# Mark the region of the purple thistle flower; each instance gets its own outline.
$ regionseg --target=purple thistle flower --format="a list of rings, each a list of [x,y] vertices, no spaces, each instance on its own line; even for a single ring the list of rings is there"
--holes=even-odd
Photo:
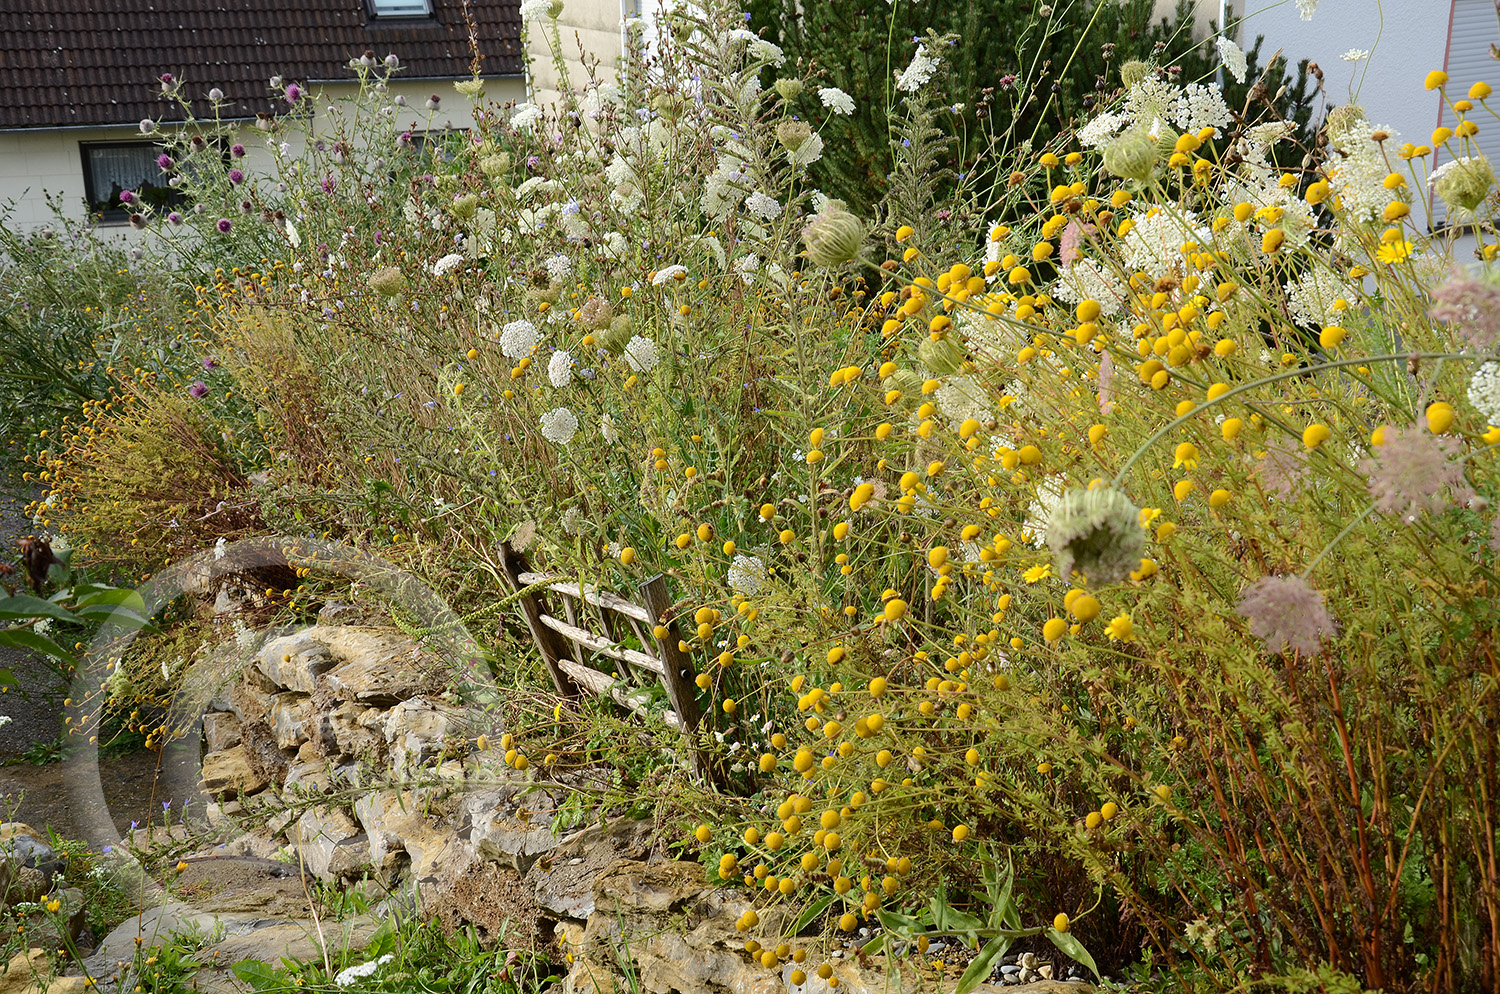
[[[246,149],[242,144],[236,143],[230,147],[230,153],[232,157],[238,159],[244,157],[246,154]]]
[[[218,362],[211,355],[202,359],[202,367],[206,370],[210,370],[218,367]]]
[[[183,217],[179,212],[173,211],[168,214],[167,221],[173,226],[180,226],[183,222]]]
[[[168,171],[172,169],[174,165],[174,161],[169,154],[164,153],[158,156],[157,161],[158,167],[163,171]]]
[[[244,174],[239,168],[232,168],[228,174],[228,178],[231,183],[237,185],[243,183],[245,178]]]
[[[253,212],[254,206],[252,202],[248,200],[242,200],[240,204],[240,209],[242,213],[249,214]]]
[[[1432,434],[1425,427],[1425,422],[1403,429],[1385,428],[1385,443],[1376,449],[1374,458],[1361,461],[1359,471],[1366,475],[1368,488],[1378,510],[1413,522],[1423,511],[1436,514],[1455,503],[1466,503],[1474,494],[1465,481],[1463,465],[1453,460],[1460,447],[1458,440]]]
[[[1476,348],[1487,349],[1500,339],[1500,287],[1475,277],[1465,270],[1460,269],[1455,271],[1448,281],[1432,292],[1433,306],[1429,309],[1430,316],[1455,325],[1457,335]]]
[[[303,91],[297,84],[293,83],[287,86],[285,90],[285,99],[288,104],[295,104],[301,98]]]
[[[203,398],[209,391],[208,385],[199,379],[190,386],[188,391],[191,396],[195,398]]]
[[[122,204],[131,204],[137,199],[135,193],[130,190],[122,190],[119,195],[119,199]]]
[[[226,218],[220,218],[217,222],[216,226],[218,231],[222,234],[228,234],[232,228],[232,223],[230,219]]]
[[[1244,590],[1237,608],[1239,614],[1247,619],[1251,633],[1263,641],[1268,651],[1275,653],[1297,652],[1306,655],[1317,654],[1323,635],[1334,635],[1335,627],[1327,609],[1323,595],[1298,575],[1278,577],[1265,575]]]

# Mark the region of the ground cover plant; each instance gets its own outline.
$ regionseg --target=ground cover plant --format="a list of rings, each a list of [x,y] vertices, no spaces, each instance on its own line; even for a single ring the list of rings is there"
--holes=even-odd
[[[1451,93],[1441,72],[1410,82],[1444,98],[1459,124],[1411,137],[1282,84],[1284,65],[1255,74],[1233,41],[1214,47],[1242,100],[1168,57],[1115,65],[1091,112],[1030,140],[971,142],[975,158],[954,171],[945,34],[893,40],[891,162],[877,201],[841,202],[812,186],[826,127],[854,109],[850,94],[807,76],[729,6],[675,14],[652,46],[632,27],[632,57],[616,80],[581,80],[557,108],[486,104],[479,79],[458,84],[478,124],[444,144],[415,142],[383,85],[400,60],[357,60],[362,94],[275,176],[247,176],[211,121],[184,132],[162,163],[202,210],[140,214],[147,299],[190,323],[113,363],[110,384],[37,449],[42,518],[88,557],[132,579],[210,544],[261,530],[351,541],[421,575],[506,649],[495,663],[521,684],[499,752],[540,780],[583,768],[612,768],[618,805],[674,788],[683,854],[758,902],[742,921],[747,951],[768,968],[817,973],[830,946],[867,927],[924,975],[983,979],[1005,949],[1032,949],[1116,977],[1145,960],[1190,986],[1487,990],[1500,983],[1500,871],[1497,867],[1496,449],[1500,444],[1500,292],[1495,175],[1471,139],[1492,122],[1488,85]],[[711,720],[703,736],[728,773],[726,789],[708,792],[668,758],[622,745],[593,705],[554,698],[494,603],[506,538],[551,569],[624,591],[663,571]],[[1411,212],[1430,189],[1470,231],[1426,232]],[[279,80],[288,110],[261,139],[277,148],[314,94]],[[317,603],[311,579],[266,593],[293,614]],[[937,935],[966,948],[956,969],[923,954]],[[532,30],[557,34],[544,5],[527,4]],[[1005,122],[975,115],[967,127],[1002,136]],[[1033,30],[1073,21],[1034,12]]]

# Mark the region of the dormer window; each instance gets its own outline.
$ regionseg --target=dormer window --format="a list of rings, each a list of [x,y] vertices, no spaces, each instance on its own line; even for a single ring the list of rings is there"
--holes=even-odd
[[[367,0],[367,7],[371,16],[375,18],[410,18],[429,17],[432,13],[431,0]]]

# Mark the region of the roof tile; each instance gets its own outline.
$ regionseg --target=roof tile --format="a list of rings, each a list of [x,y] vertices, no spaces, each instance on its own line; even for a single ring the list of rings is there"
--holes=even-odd
[[[457,0],[433,0],[435,16],[422,20],[380,20],[366,15],[363,0],[32,0],[29,10],[0,10],[0,95],[0,129],[127,124],[149,117],[167,121],[182,120],[182,109],[160,97],[159,75],[169,71],[182,81],[195,115],[210,116],[207,89],[218,85],[226,95],[225,117],[249,117],[275,107],[266,83],[274,74],[295,81],[349,79],[348,60],[367,50],[398,55],[404,67],[398,78],[467,77],[470,59],[468,35]],[[521,74],[519,0],[470,0],[469,8],[478,30],[484,75]]]

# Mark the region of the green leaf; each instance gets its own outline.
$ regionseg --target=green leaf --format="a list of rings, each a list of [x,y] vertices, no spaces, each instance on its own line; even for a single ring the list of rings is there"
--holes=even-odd
[[[45,655],[51,656],[71,665],[77,665],[73,655],[56,642],[28,628],[0,630],[0,645],[39,652]]]
[[[129,588],[111,587],[90,585],[75,589],[76,599],[75,603],[79,607],[95,605],[121,605],[137,612],[144,612],[146,608],[145,601],[137,591]]]
[[[884,928],[908,938],[925,930],[919,920],[906,915],[884,909],[877,909],[877,916]]]
[[[239,980],[249,985],[257,991],[270,989],[278,984],[277,973],[274,968],[262,961],[256,960],[243,960],[232,965],[231,970]]]
[[[76,622],[75,617],[60,605],[28,594],[18,593],[6,598],[0,598],[0,620],[6,620],[48,618],[65,622]]]
[[[0,668],[0,685],[19,686],[20,682],[9,668]]]
[[[1004,955],[1011,943],[1011,939],[1004,935],[997,935],[990,940],[970,963],[968,967],[961,976],[953,994],[968,994],[989,977],[993,971],[995,961]]]
[[[873,938],[862,946],[859,951],[865,955],[874,955],[880,952],[884,947],[886,937],[886,933],[881,933]]]
[[[792,931],[794,935],[799,933],[805,928],[833,902],[834,894],[828,894],[806,907],[802,913],[795,922]]]
[[[78,609],[76,614],[80,618],[137,629],[149,627],[150,621],[124,606],[99,604],[91,604]]]
[[[1080,964],[1087,967],[1098,979],[1100,975],[1093,958],[1079,941],[1072,934],[1060,932],[1056,928],[1048,927],[1045,933],[1048,939],[1063,953]]]

